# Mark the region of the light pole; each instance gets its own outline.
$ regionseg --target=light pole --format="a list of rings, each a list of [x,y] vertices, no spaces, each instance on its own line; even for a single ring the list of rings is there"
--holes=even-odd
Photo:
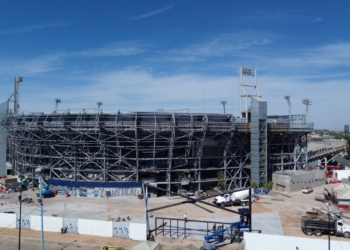
[[[18,250],[22,249],[21,248],[21,245],[20,247],[21,243],[21,208],[22,198],[21,200],[22,196],[21,198],[22,194],[22,190],[21,188],[20,195],[18,197],[20,205],[19,218],[19,231],[18,246]]]
[[[103,102],[97,102],[98,109],[98,113],[100,113],[100,108],[102,104],[103,106]]]
[[[41,212],[41,250],[44,250],[44,234],[43,217],[43,204],[42,187],[42,177],[40,177],[40,181],[39,188],[40,198],[38,200],[39,204],[40,202]]]
[[[23,179],[21,175],[19,175],[21,183],[20,194],[18,197],[20,205],[19,218],[19,233],[18,246],[18,250],[22,249],[21,248],[21,221],[22,223],[21,218],[21,212],[22,196],[22,191],[23,189],[26,185],[26,181],[24,180]]]
[[[224,113],[225,115],[225,106],[227,102],[225,101],[224,101],[219,102],[223,105]]]
[[[329,206],[330,206],[329,202],[326,202],[325,205],[327,206],[328,216],[328,250],[330,250],[330,219]]]
[[[61,103],[61,99],[57,98],[55,100],[55,109],[54,113],[56,113],[57,112],[58,104]]]

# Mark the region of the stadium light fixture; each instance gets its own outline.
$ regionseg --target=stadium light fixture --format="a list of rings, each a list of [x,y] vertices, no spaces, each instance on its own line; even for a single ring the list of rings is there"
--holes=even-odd
[[[226,101],[222,101],[220,102],[223,106],[224,115],[226,113],[225,110],[225,106],[227,102]]]
[[[61,99],[57,98],[55,100],[55,114],[57,112],[57,108],[59,103],[61,103]]]

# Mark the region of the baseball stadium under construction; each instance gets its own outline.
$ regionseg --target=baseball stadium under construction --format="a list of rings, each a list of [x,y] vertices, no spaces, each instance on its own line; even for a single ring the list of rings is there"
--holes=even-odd
[[[17,102],[16,77],[14,99],[1,104],[4,110],[1,123],[5,137],[1,138],[6,144],[6,161],[12,164],[14,174],[31,174],[39,167],[49,179],[91,182],[148,182],[175,191],[180,188],[194,190],[199,190],[219,185],[225,189],[241,188],[256,183],[260,185],[272,179],[272,173],[277,170],[290,169],[304,169],[307,163],[307,136],[313,129],[313,123],[306,123],[306,115],[267,116],[267,103],[257,91],[256,81],[253,86],[255,93],[250,95],[246,94],[241,80],[241,97],[250,100],[250,106],[242,107],[239,116],[222,113],[178,113],[162,111],[150,112],[125,112],[119,111],[106,113],[99,109],[92,112],[84,109],[79,112],[63,111],[56,111],[46,114],[41,112],[24,114],[16,112]],[[256,70],[247,72],[244,68],[240,68],[240,80],[246,75],[256,76]],[[9,111],[9,102],[14,102],[14,112]]]

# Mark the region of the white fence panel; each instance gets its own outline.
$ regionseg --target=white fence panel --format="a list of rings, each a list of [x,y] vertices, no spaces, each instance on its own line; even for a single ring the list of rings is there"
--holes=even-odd
[[[146,224],[132,223],[130,223],[129,226],[129,238],[135,240],[139,240],[146,241],[147,239]]]
[[[57,217],[47,217],[45,216],[43,217],[44,231],[57,232],[61,232],[61,228],[63,227],[63,218]],[[41,230],[41,216],[31,215],[31,229],[34,230]]]
[[[99,236],[112,237],[113,235],[113,230],[112,221],[102,221],[94,220],[78,219],[78,233],[81,234],[92,235]]]
[[[16,214],[4,213],[0,213],[0,227],[11,228],[16,228],[16,216],[17,216]]]

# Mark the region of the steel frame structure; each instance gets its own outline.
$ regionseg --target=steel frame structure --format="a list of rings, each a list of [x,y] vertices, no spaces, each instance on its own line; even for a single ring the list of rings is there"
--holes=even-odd
[[[51,178],[80,181],[141,181],[154,182],[170,190],[186,187],[186,189],[199,190],[206,186],[216,186],[219,180],[225,182],[224,189],[242,188],[250,185],[251,152],[250,137],[250,124],[247,119],[225,114],[204,114],[153,112],[119,112],[103,113],[102,110],[91,112],[84,110],[74,113],[68,110],[61,112],[20,114],[10,113],[5,116],[1,123],[8,135],[8,152],[7,157],[14,167],[14,174],[29,174],[39,167]],[[291,117],[292,123],[280,124],[267,120],[268,177],[283,164],[283,168],[304,168],[307,161],[307,134],[312,131],[312,124],[297,123],[297,117]],[[284,159],[287,154],[293,154],[292,164]],[[218,172],[223,172],[223,179],[218,179]]]

